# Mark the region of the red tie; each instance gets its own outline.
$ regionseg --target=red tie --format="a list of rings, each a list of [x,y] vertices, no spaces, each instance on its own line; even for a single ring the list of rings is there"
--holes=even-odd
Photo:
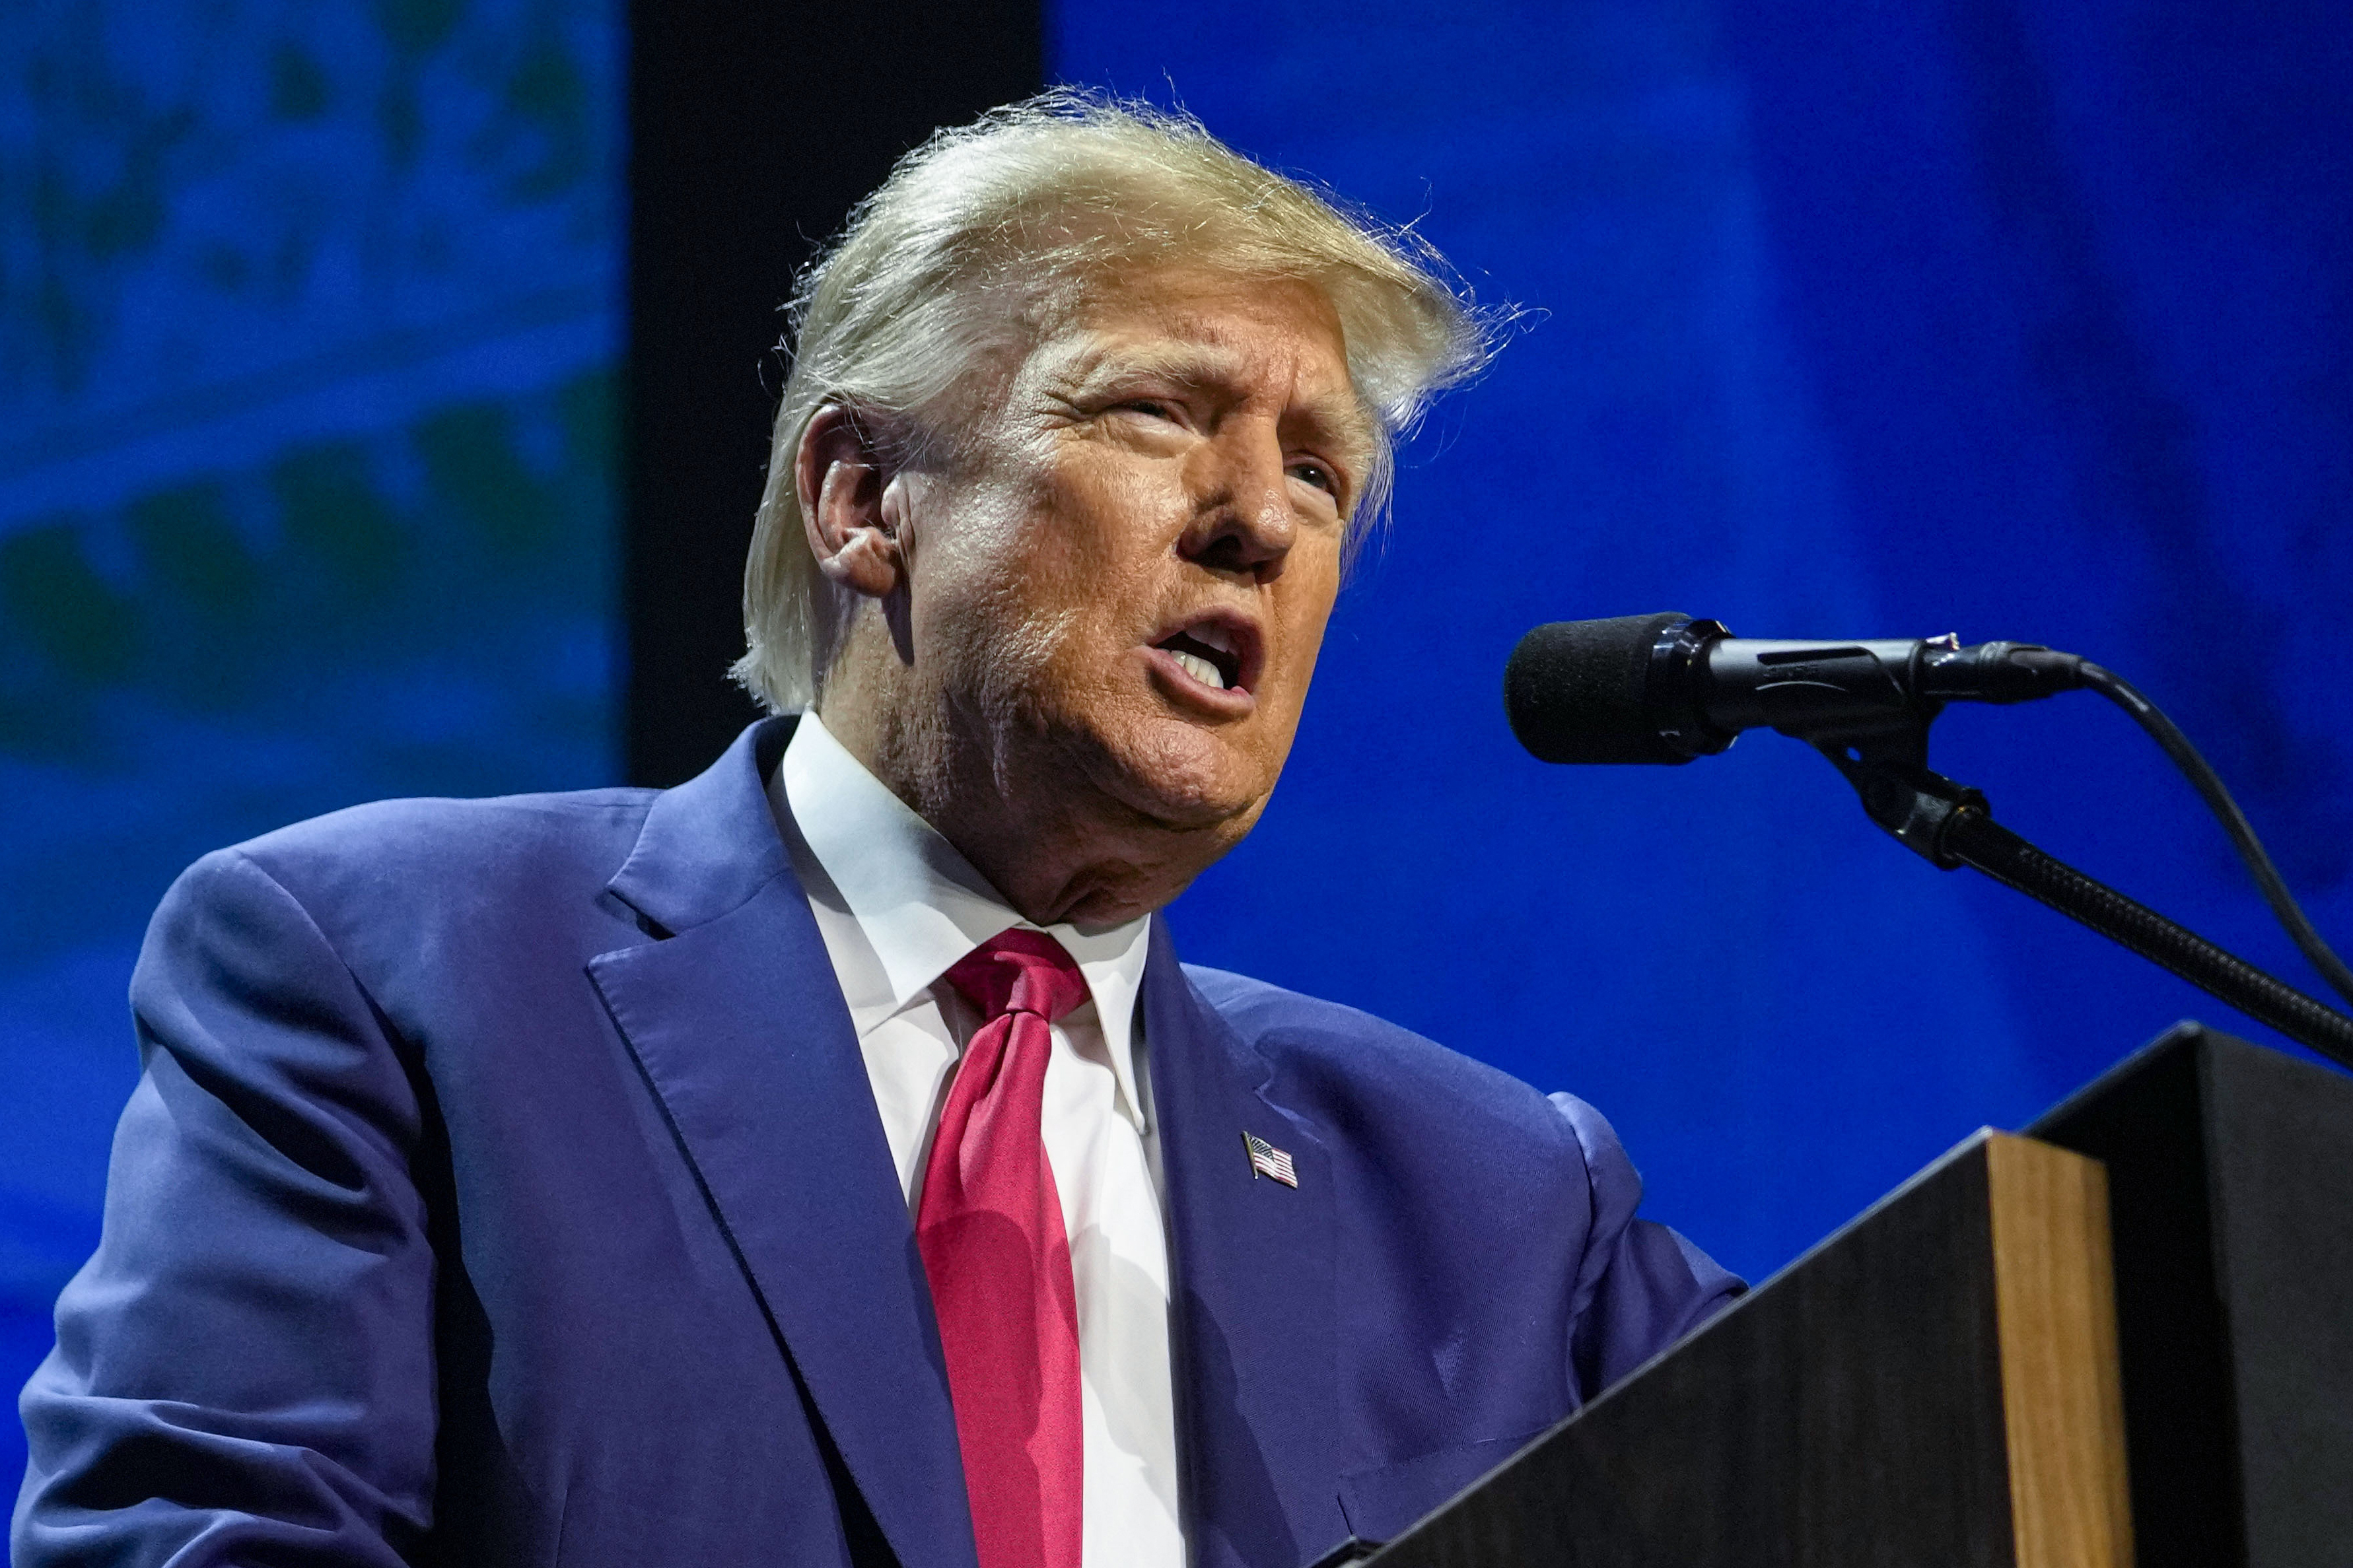
[[[1060,944],[1041,932],[1016,928],[982,945],[944,976],[987,1019],[965,1047],[942,1111],[923,1181],[915,1229],[942,1337],[981,1568],[1081,1568],[1082,1434],[1076,1306],[1068,1237],[1041,1134],[1042,1093],[1051,1046],[1050,1024],[1073,1010],[1088,994],[1083,978]]]

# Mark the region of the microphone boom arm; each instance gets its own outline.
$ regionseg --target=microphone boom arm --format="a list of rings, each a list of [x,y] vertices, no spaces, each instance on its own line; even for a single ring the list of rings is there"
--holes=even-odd
[[[1927,730],[1942,705],[1923,703],[1898,721],[1868,731],[1788,732],[1815,746],[1856,788],[1867,816],[1899,841],[1943,870],[1968,866],[2079,922],[2346,1068],[2353,1069],[2353,1021],[2116,890],[2056,859],[1997,823],[1983,795],[1926,768]]]

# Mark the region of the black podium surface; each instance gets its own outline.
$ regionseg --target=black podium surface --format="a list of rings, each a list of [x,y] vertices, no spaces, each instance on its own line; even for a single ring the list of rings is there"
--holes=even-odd
[[[1641,1369],[1370,1559],[1387,1568],[1815,1568],[2004,1565],[2008,1568],[2347,1568],[2353,1563],[2353,1078],[2185,1024],[2036,1121],[2022,1139],[1981,1134],[1868,1212],[1681,1345]]]
[[[2121,1364],[2140,1568],[2346,1568],[2353,1563],[2353,1078],[2189,1024],[2179,1027],[2032,1124],[2028,1134],[2101,1160],[2109,1171]]]

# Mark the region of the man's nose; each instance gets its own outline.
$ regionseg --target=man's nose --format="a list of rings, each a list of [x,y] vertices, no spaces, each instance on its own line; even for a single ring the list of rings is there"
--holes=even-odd
[[[1228,428],[1198,452],[1196,520],[1177,546],[1182,556],[1213,570],[1267,583],[1279,576],[1295,538],[1297,523],[1291,500],[1282,446],[1272,431]]]

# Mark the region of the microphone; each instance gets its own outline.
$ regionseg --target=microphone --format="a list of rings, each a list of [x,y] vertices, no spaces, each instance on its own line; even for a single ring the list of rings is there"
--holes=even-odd
[[[1957,637],[1840,642],[1735,638],[1721,623],[1669,614],[1542,625],[1526,634],[1509,658],[1504,678],[1505,703],[1514,732],[1529,752],[1550,763],[1681,763],[1725,750],[1742,730],[1767,726],[1817,743],[1891,731],[1931,719],[1950,700],[2014,704],[2082,686],[2082,658],[2038,646],[1996,641],[1963,647]]]

